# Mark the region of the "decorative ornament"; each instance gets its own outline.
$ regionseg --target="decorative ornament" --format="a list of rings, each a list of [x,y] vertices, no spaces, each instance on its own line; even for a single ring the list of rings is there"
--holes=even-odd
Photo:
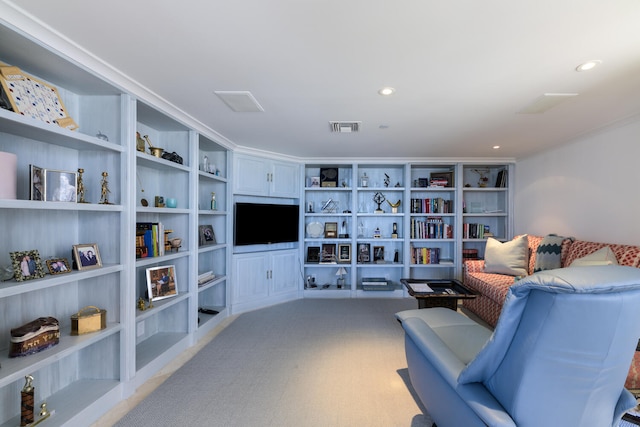
[[[373,197],[373,201],[378,205],[378,207],[375,211],[376,214],[383,213],[384,213],[380,206],[386,199],[386,197],[380,192],[376,192]]]
[[[108,199],[108,193],[110,193],[110,191],[108,187],[108,179],[107,181],[108,174],[105,170],[103,173],[102,171],[101,191],[101,199],[100,204],[111,204]]]
[[[87,203],[85,199],[85,189],[83,181],[83,177],[84,169],[82,168],[78,168],[77,190],[77,202],[80,203]]]
[[[392,209],[392,213],[396,214],[397,212],[398,214],[398,208],[401,204],[401,199],[399,199],[396,203],[392,203],[387,200],[387,202],[390,206]]]

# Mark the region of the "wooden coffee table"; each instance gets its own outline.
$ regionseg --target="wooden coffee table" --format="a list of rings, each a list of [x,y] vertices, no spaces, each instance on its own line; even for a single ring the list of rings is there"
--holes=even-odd
[[[419,308],[445,307],[455,311],[457,310],[458,300],[463,299],[472,299],[478,296],[476,292],[464,286],[460,281],[453,279],[449,280],[435,279],[401,279],[401,283],[407,288],[410,295],[417,299]]]

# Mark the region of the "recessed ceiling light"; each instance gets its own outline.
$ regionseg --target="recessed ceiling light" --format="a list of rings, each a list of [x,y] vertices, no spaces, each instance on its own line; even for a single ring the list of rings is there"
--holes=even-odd
[[[600,60],[593,60],[583,63],[576,67],[576,71],[581,72],[590,70],[601,64],[603,62]]]
[[[495,145],[491,148],[496,149],[500,149],[500,146],[499,145]]]
[[[384,87],[378,91],[379,94],[383,96],[389,96],[395,93],[395,89],[391,87]]]

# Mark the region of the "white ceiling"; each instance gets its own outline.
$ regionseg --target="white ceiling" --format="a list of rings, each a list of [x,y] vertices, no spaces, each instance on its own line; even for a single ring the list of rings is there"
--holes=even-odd
[[[506,157],[521,158],[640,113],[640,0],[438,0],[226,0],[133,0],[87,1],[15,0],[16,5],[239,146],[243,146],[302,158],[333,157]],[[250,91],[264,108],[264,113],[233,113],[213,91]],[[544,93],[573,92],[580,93],[543,114],[527,115],[516,113]],[[362,121],[359,133],[330,133],[329,121]],[[575,72],[576,65],[596,58],[603,64],[590,72]],[[384,86],[394,86],[396,94],[382,98],[377,91]]]

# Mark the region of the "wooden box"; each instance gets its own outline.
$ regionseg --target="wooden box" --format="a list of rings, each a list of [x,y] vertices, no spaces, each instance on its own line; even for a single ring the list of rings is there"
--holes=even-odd
[[[88,306],[83,308],[71,316],[71,335],[80,335],[89,333],[104,329],[106,328],[106,310],[104,310],[94,306]]]

